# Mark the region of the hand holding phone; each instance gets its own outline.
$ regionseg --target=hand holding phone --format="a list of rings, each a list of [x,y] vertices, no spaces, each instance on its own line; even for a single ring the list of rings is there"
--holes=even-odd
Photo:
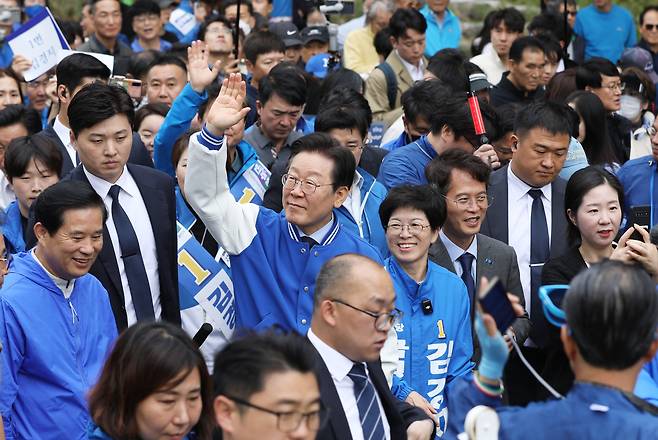
[[[494,277],[489,282],[486,288],[478,294],[478,300],[479,306],[483,312],[492,316],[496,323],[496,325],[501,334],[505,334],[507,330],[513,323],[516,319],[516,314],[508,297],[505,287],[498,277]]]

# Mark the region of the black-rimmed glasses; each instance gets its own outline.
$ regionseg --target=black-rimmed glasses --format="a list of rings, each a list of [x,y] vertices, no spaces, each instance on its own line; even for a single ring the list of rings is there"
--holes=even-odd
[[[376,313],[361,309],[343,301],[338,299],[331,299],[331,301],[338,303],[351,308],[367,315],[375,319],[374,323],[376,330],[381,331],[388,331],[389,328],[399,322],[403,316],[403,312],[396,308],[390,312],[384,313]]]
[[[271,410],[254,404],[245,400],[232,396],[226,395],[224,396],[240,405],[255,409],[259,411],[271,414],[277,417],[277,427],[281,432],[288,433],[296,431],[299,427],[305,418],[307,428],[312,431],[317,431],[322,428],[328,419],[329,414],[329,410],[320,404],[320,408],[316,410],[304,413],[293,411],[289,411],[283,412]]]

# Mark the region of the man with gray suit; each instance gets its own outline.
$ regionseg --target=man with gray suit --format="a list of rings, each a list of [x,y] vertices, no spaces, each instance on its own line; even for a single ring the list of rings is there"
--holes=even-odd
[[[458,149],[447,150],[440,158],[436,158],[425,168],[428,182],[437,185],[446,201],[447,215],[438,239],[430,248],[429,255],[431,260],[461,277],[467,287],[471,303],[471,321],[474,315],[475,294],[478,290],[481,277],[491,279],[495,276],[499,278],[509,292],[517,296],[520,304],[524,307],[525,301],[520,279],[516,253],[513,248],[502,242],[478,233],[489,207],[495,201],[487,193],[487,186],[491,171],[489,167],[478,157]],[[527,339],[531,325],[527,314],[513,323],[512,330],[515,338],[520,345]],[[474,359],[479,358],[478,338],[474,336]],[[512,348],[510,340],[507,345]]]
[[[565,161],[569,146],[571,125],[567,105],[550,102],[535,102],[520,110],[516,116],[512,141],[513,158],[510,164],[491,174],[488,193],[495,201],[495,209],[490,210],[482,225],[481,233],[509,244],[516,252],[526,306],[532,321],[530,336],[523,349],[524,355],[536,369],[543,367],[545,355],[542,349],[546,342],[547,326],[536,291],[541,283],[541,271],[544,263],[551,257],[563,254],[568,248],[564,202],[565,181],[558,177]],[[516,357],[512,356],[507,367],[508,379],[506,383],[511,404],[524,405],[533,399],[536,382]]]

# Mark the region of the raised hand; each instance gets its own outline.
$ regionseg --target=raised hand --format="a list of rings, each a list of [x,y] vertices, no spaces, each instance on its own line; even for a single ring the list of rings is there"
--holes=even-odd
[[[496,152],[493,146],[489,144],[482,144],[473,154],[478,157],[486,164],[492,169],[498,169],[501,165],[500,161]]]
[[[246,95],[246,86],[245,82],[241,80],[241,75],[237,74],[231,74],[224,79],[218,96],[212,105],[206,116],[206,127],[214,136],[221,136],[226,129],[234,125],[246,116],[251,108],[242,106]]]
[[[12,60],[11,69],[21,78],[23,77],[23,73],[29,69],[32,65],[32,61],[28,59],[22,55],[15,55]]]
[[[200,94],[216,79],[220,70],[221,61],[217,60],[210,69],[208,63],[208,53],[205,42],[196,40],[192,44],[188,49],[188,72],[190,80],[190,84],[193,90]]]

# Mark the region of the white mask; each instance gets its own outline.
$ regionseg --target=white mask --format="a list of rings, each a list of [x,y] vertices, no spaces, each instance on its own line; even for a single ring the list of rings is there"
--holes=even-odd
[[[622,95],[620,99],[621,108],[617,113],[633,122],[638,120],[641,114],[642,110],[642,102],[640,98],[634,96],[626,95]]]

